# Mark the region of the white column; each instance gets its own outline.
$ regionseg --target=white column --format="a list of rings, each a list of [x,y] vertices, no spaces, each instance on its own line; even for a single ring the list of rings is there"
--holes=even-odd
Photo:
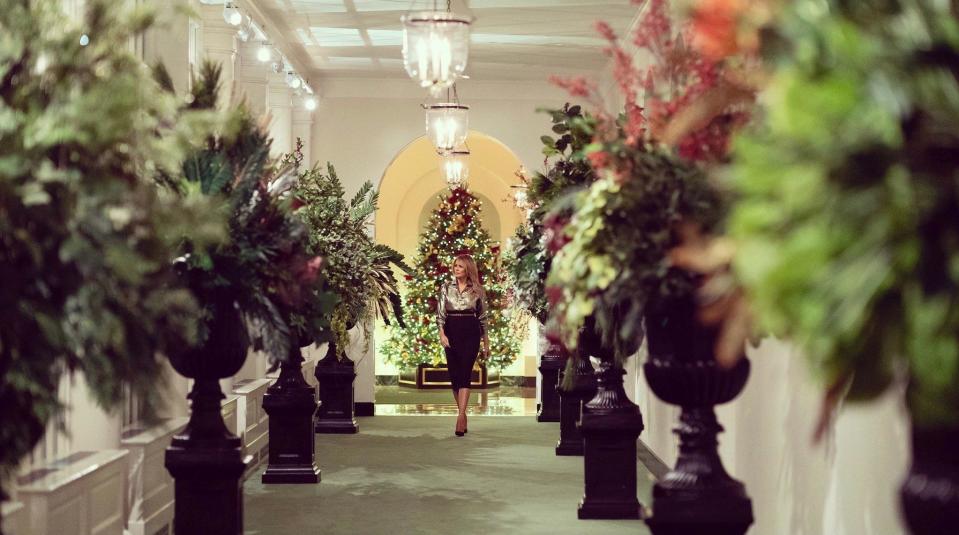
[[[202,5],[200,11],[202,18],[202,55],[204,60],[209,59],[221,66],[219,106],[227,108],[231,102],[236,76],[237,45],[236,28],[227,24],[223,18],[223,7],[219,5]]]
[[[294,148],[298,137],[302,142],[303,163],[302,165],[304,169],[309,168],[313,165],[311,154],[313,119],[314,112],[306,109],[303,104],[303,99],[295,99],[295,104],[293,108],[292,127],[292,140]]]
[[[356,377],[354,381],[354,402],[359,403],[373,403],[375,392],[375,348],[372,339],[367,347],[363,328],[358,326],[351,331],[351,343],[346,352],[347,357],[354,361]],[[367,326],[372,329],[373,325]]]
[[[143,37],[143,60],[152,67],[157,62],[163,63],[171,77],[178,95],[183,95],[189,90],[194,58],[190,57],[192,51],[191,43],[195,38],[197,23],[175,9],[173,3],[157,2],[160,19],[160,23],[149,30]]]
[[[245,100],[254,117],[260,117],[266,114],[268,110],[268,79],[271,73],[270,63],[259,62],[254,56],[259,43],[251,42],[240,44],[238,59],[238,96]]]
[[[271,118],[269,126],[269,134],[273,141],[271,152],[274,156],[291,152],[293,148],[292,126],[293,108],[293,95],[285,80],[285,74],[281,73],[277,74],[271,73],[269,77],[267,98],[268,108]]]

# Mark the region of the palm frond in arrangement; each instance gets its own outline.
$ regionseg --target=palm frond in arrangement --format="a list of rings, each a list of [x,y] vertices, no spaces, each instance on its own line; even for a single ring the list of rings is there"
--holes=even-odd
[[[372,182],[367,181],[361,187],[354,196],[350,202],[350,217],[357,225],[365,225],[368,221],[369,217],[375,212],[379,196],[378,192],[374,191]]]
[[[372,250],[369,277],[370,284],[375,288],[372,303],[374,314],[382,318],[385,324],[390,325],[390,314],[394,317],[400,327],[406,327],[403,318],[402,300],[399,293],[397,281],[390,266],[394,265],[406,273],[413,271],[405,263],[401,254],[386,245],[376,244]]]
[[[286,192],[292,183],[293,167],[270,158],[271,141],[263,124],[259,124],[242,104],[226,116],[221,129],[198,143],[184,160],[180,170],[178,191],[185,196],[200,195],[213,198],[228,215],[229,239],[215,248],[195,248],[188,240],[183,263],[191,288],[211,316],[216,313],[216,304],[226,296],[239,307],[255,346],[277,362],[288,358],[290,349],[305,339],[321,340],[326,336],[322,310],[330,308],[319,282],[320,259],[308,253],[309,238],[305,224],[293,213],[290,196]],[[213,109],[217,105],[220,68],[205,62],[193,89],[186,110]],[[307,315],[294,321],[290,316],[297,313]]]
[[[369,323],[379,317],[388,323],[393,319],[402,322],[403,311],[398,294],[397,283],[390,266],[394,265],[405,271],[409,269],[403,262],[402,255],[388,247],[376,244],[365,228],[369,218],[375,211],[379,195],[368,181],[347,201],[343,187],[332,164],[327,164],[325,173],[318,166],[301,171],[293,193],[296,203],[303,207],[297,212],[309,228],[311,253],[325,258],[324,271],[331,289],[339,297],[333,313],[332,328],[340,358],[350,339],[348,332],[354,325],[363,325],[369,341]],[[297,161],[297,156],[287,157],[291,161]]]

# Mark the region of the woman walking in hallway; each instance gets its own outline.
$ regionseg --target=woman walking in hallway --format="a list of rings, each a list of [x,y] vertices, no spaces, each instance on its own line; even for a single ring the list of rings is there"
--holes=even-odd
[[[440,340],[444,349],[453,393],[458,409],[455,431],[456,436],[464,436],[467,431],[467,421],[466,412],[470,395],[471,373],[482,342],[484,360],[489,354],[489,342],[486,326],[487,309],[485,299],[485,291],[480,283],[476,264],[472,257],[464,254],[456,257],[452,267],[454,281],[444,284],[441,288],[438,300],[437,311]]]

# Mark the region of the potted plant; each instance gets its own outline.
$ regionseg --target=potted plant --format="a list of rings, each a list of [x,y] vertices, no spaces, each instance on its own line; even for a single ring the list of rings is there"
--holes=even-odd
[[[956,3],[924,1],[887,3],[830,1],[825,3],[799,1],[783,6],[764,33],[763,48],[771,58],[761,124],[737,141],[731,178],[740,197],[729,227],[737,246],[734,266],[759,325],[797,341],[826,385],[827,416],[840,400],[870,400],[894,386],[905,384],[906,404],[912,423],[913,460],[901,490],[904,518],[913,534],[945,533],[959,522],[959,376],[959,186],[959,84],[955,70],[959,53]]]
[[[276,163],[269,155],[270,141],[263,125],[257,124],[243,104],[223,113],[219,128],[196,144],[176,168],[160,169],[161,180],[187,202],[196,197],[210,199],[215,205],[214,211],[227,215],[229,232],[226,240],[211,247],[199,246],[187,232],[177,266],[181,276],[204,309],[199,326],[201,344],[195,348],[171,354],[171,363],[180,374],[193,379],[191,418],[183,432],[175,436],[166,456],[166,465],[176,481],[176,529],[194,531],[201,528],[232,531],[242,528],[242,492],[238,481],[245,467],[240,438],[227,431],[220,412],[221,392],[218,379],[231,377],[242,367],[252,341],[276,362],[287,360],[299,341],[285,311],[309,310],[309,302],[323,297],[318,290],[320,259],[308,251],[307,227],[292,213],[292,197],[287,191],[295,176],[293,166]],[[215,112],[220,82],[220,67],[208,62],[203,65],[182,112],[185,118],[198,111]],[[158,80],[172,92],[172,85],[161,67],[156,70]],[[313,323],[301,325],[301,330],[310,331]]]
[[[600,382],[595,398],[585,405],[581,425],[586,443],[587,488],[580,515],[635,514],[635,492],[623,492],[612,500],[599,484],[589,485],[608,463],[616,462],[625,489],[635,476],[623,455],[590,460],[590,440],[605,440],[611,428],[621,428],[621,446],[635,455],[635,437],[642,428],[638,411],[623,391],[621,362],[635,352],[644,333],[648,341],[649,359],[643,368],[652,391],[665,401],[682,406],[680,455],[675,469],[654,486],[653,517],[647,520],[654,533],[744,533],[752,521],[751,505],[742,485],[727,475],[716,452],[715,434],[720,430],[712,406],[731,400],[744,388],[749,362],[743,359],[733,371],[716,365],[712,332],[699,327],[695,301],[702,279],[695,273],[673,264],[671,252],[690,235],[719,231],[727,207],[722,193],[707,178],[705,167],[725,158],[730,133],[747,120],[741,106],[751,100],[751,92],[730,82],[726,63],[714,61],[688,46],[681,31],[674,31],[665,0],[652,0],[630,40],[655,60],[648,69],[636,70],[632,57],[609,26],[598,22],[598,30],[608,42],[618,85],[625,98],[625,112],[615,119],[599,110],[594,138],[586,153],[601,179],[571,200],[576,209],[562,231],[546,291],[555,304],[554,321],[569,343],[575,342],[580,329],[594,321],[601,347],[607,348],[598,371]],[[584,78],[558,81],[574,94],[594,99],[595,90]]]
[[[176,99],[163,93],[126,46],[152,24],[153,16],[147,11],[128,12],[112,0],[89,0],[84,26],[71,24],[54,1],[7,3],[0,13],[4,45],[0,47],[0,114],[3,118],[0,154],[0,291],[0,398],[5,420],[0,429],[0,482],[12,475],[64,409],[57,388],[68,375],[80,373],[97,403],[108,409],[122,402],[126,389],[143,401],[148,419],[160,400],[163,356],[197,343],[200,309],[189,291],[179,284],[171,264],[181,235],[192,228],[197,244],[204,246],[224,235],[222,220],[201,200],[187,204],[159,189],[144,171],[179,160],[193,125],[176,125],[172,119]]]
[[[544,220],[552,201],[574,189],[585,187],[596,178],[582,150],[592,139],[593,120],[577,105],[570,106],[567,102],[561,109],[543,110],[550,114],[553,132],[558,138],[548,135],[541,136],[546,168],[545,172],[536,172],[530,179],[521,173],[526,194],[527,221],[518,228],[513,238],[513,259],[508,263],[516,304],[545,326],[549,313],[545,290],[546,277],[549,271],[552,255],[545,247]],[[541,359],[539,369],[543,377],[541,403],[536,420],[541,422],[561,421],[561,403],[556,388],[560,381],[560,373],[566,362],[566,348],[551,336],[547,341],[548,345]],[[568,419],[567,426],[560,426],[569,432]]]
[[[325,174],[317,165],[301,171],[293,194],[300,216],[309,228],[310,250],[324,256],[326,263],[324,271],[330,290],[338,297],[330,319],[331,329],[327,354],[317,365],[315,373],[320,385],[321,407],[315,426],[315,432],[354,433],[359,429],[354,417],[353,382],[356,376],[353,362],[344,352],[350,343],[350,330],[357,325],[362,326],[368,344],[372,334],[369,324],[379,316],[388,324],[392,317],[402,326],[403,314],[396,281],[391,269],[394,265],[405,271],[409,269],[404,263],[402,255],[387,246],[375,243],[367,231],[370,218],[376,209],[378,194],[369,181],[363,184],[350,200],[346,199],[344,189],[332,164],[328,163]]]

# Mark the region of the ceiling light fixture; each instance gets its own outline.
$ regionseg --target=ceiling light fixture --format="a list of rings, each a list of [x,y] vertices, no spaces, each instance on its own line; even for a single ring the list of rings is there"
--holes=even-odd
[[[233,2],[228,2],[224,3],[223,16],[226,23],[232,26],[240,26],[243,21],[243,15]]]
[[[297,75],[294,71],[287,71],[286,76],[286,82],[291,89],[296,89],[300,88],[302,84],[302,80]]]
[[[258,61],[265,63],[271,61],[273,55],[271,46],[269,42],[263,42],[258,49],[256,55]]]
[[[304,106],[306,110],[312,111],[316,110],[318,105],[317,101],[315,97],[310,96],[304,99]]]
[[[250,40],[255,34],[252,21],[249,17],[243,16],[243,22],[237,31],[237,36],[242,42],[246,42]]]
[[[445,178],[451,189],[464,186],[469,177],[469,160],[470,152],[468,148],[462,148],[450,152],[442,157],[442,170]]]
[[[403,26],[403,42],[402,49],[404,66],[408,75],[421,87],[427,88],[435,95],[452,85],[459,76],[463,75],[467,64],[469,52],[470,30],[473,18],[452,14],[449,0],[445,12],[436,10],[413,13],[409,13],[401,18]]]
[[[456,92],[455,84],[451,91],[447,91],[447,101],[424,105],[427,136],[430,140],[438,154],[444,155],[453,151],[465,143],[469,128],[469,106],[460,104]]]

